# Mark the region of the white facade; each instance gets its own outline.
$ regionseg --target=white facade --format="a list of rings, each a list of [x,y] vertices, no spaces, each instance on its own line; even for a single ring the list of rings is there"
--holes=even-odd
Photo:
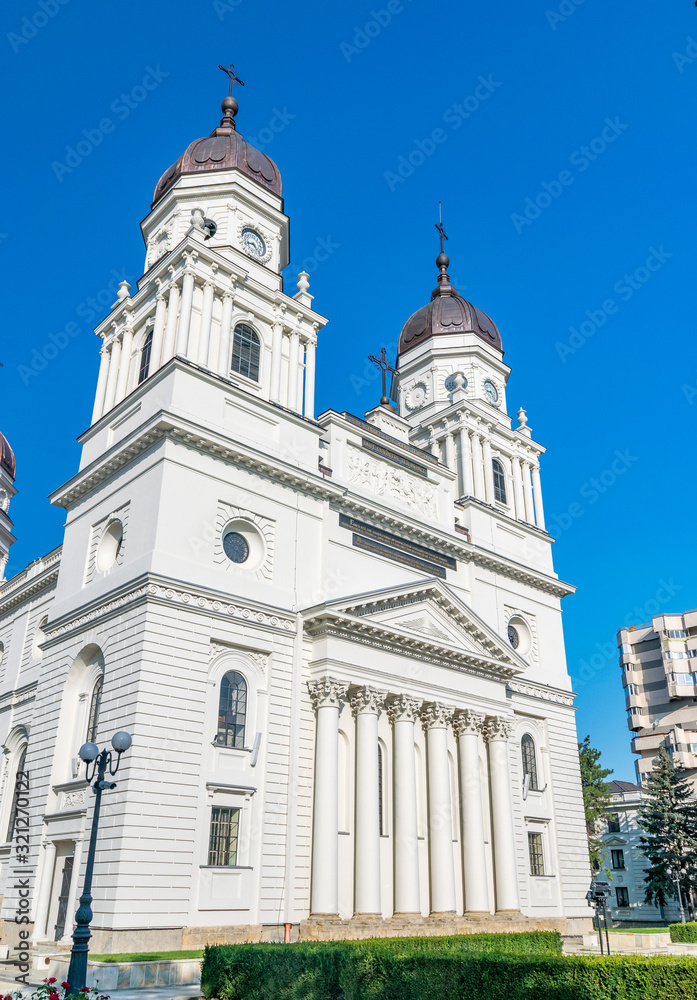
[[[288,225],[279,191],[254,179],[255,150],[243,150],[248,168],[224,166],[210,138],[192,146],[196,169],[174,176],[143,223],[147,267],[135,290],[123,284],[110,314],[96,330],[104,342],[92,425],[82,436],[81,469],[50,499],[67,512],[63,546],[0,587],[0,723],[5,751],[0,830],[10,832],[15,774],[25,746],[30,782],[30,882],[34,941],[68,937],[82,880],[91,802],[75,760],[98,711],[97,740],[102,746],[118,728],[134,735],[115,789],[104,796],[94,888],[94,948],[119,951],[260,938],[330,936],[399,933],[444,933],[475,919],[580,930],[587,924],[589,871],[571,688],[565,662],[559,600],[573,590],[555,575],[542,510],[539,456],[522,411],[515,430],[506,412],[503,354],[472,332],[441,334],[402,352],[394,388],[400,412],[381,406],[362,419],[330,410],[314,419],[314,361],[317,336],[327,321],[314,310],[304,274],[293,297],[283,292],[280,272],[288,259]],[[18,907],[12,844],[0,848],[6,930]],[[222,142],[237,141],[229,114],[213,135]],[[221,696],[246,692],[235,713]]]
[[[647,866],[641,847],[642,832],[638,820],[645,792],[639,785],[622,781],[612,781],[612,817],[605,822],[601,837],[606,849],[602,864],[610,873],[613,891],[609,908],[613,922],[624,925],[653,926],[680,920],[679,906],[676,900],[663,907],[645,902],[645,885],[644,878]]]

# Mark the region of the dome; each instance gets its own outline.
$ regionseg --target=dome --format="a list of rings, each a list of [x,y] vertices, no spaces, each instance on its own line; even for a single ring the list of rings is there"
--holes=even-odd
[[[9,443],[2,433],[0,433],[0,467],[6,471],[13,481],[15,479],[16,469],[16,463],[13,451]]]
[[[234,118],[238,108],[237,101],[229,95],[221,104],[224,116],[219,127],[207,137],[200,138],[191,143],[180,157],[161,177],[154,191],[152,207],[170,190],[180,176],[207,171],[237,169],[268,190],[282,198],[282,180],[277,166],[268,156],[248,144],[236,130]]]
[[[503,354],[503,348],[500,334],[494,322],[489,316],[458,294],[457,290],[451,286],[447,270],[450,262],[446,254],[441,253],[436,262],[439,267],[438,285],[431,294],[431,301],[412,315],[404,325],[399,338],[398,353],[400,357],[407,351],[433,336],[456,333],[473,332],[485,342]]]

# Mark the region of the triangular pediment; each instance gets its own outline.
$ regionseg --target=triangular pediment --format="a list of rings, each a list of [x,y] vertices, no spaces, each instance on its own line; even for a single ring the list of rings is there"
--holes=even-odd
[[[610,848],[618,847],[622,847],[626,846],[627,842],[626,840],[619,837],[613,837],[604,840],[603,842],[606,847],[612,847]]]
[[[416,649],[430,649],[434,656],[439,649],[444,658],[456,659],[464,664],[512,675],[522,673],[529,665],[512,648],[508,642],[487,624],[440,580],[428,580],[418,584],[371,592],[334,601],[306,611],[306,622],[333,619],[350,630],[352,620],[356,622],[356,634],[369,627],[380,633],[384,641],[411,645]]]

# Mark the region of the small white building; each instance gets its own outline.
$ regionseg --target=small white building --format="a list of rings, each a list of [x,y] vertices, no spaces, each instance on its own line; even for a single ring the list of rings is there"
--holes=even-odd
[[[655,926],[679,920],[680,916],[677,900],[663,907],[645,902],[645,891],[644,876],[646,869],[646,860],[641,850],[642,831],[638,824],[638,819],[645,793],[641,786],[630,782],[614,780],[610,782],[612,791],[612,816],[605,822],[602,838],[606,848],[604,864],[610,873],[613,892],[610,909],[613,923],[622,925]]]
[[[4,942],[18,931],[16,775],[29,774],[29,881],[33,941],[68,940],[83,876],[92,802],[76,753],[87,738],[104,745],[118,728],[134,735],[114,790],[104,795],[94,887],[93,948],[101,952],[196,947],[208,941],[328,937],[448,932],[465,927],[550,927],[577,933],[589,926],[589,871],[572,693],[565,660],[560,603],[573,589],[553,572],[550,535],[545,530],[539,469],[541,453],[522,410],[514,426],[505,402],[508,369],[496,324],[449,285],[447,256],[438,257],[438,286],[401,332],[393,398],[361,417],[329,410],[315,418],[315,348],[326,319],[315,310],[305,273],[289,294],[280,275],[289,260],[289,230],[278,167],[236,131],[237,101],[226,97],[220,127],[190,145],[159,182],[143,225],[145,272],[134,289],[123,282],[110,313],[97,328],[102,350],[92,424],[83,434],[80,470],[50,498],[67,515],[62,546],[0,586],[0,737],[5,750],[0,815]],[[0,555],[12,541],[7,507],[14,490],[14,467],[4,460]],[[359,363],[348,343],[345,364]]]

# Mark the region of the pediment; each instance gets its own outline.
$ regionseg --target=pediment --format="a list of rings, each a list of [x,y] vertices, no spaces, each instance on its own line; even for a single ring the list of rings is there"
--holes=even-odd
[[[603,840],[605,847],[615,848],[617,847],[619,848],[624,847],[628,844],[626,840],[618,837],[612,837]]]
[[[415,650],[430,648],[441,651],[444,658],[453,657],[460,661],[509,675],[522,673],[529,664],[512,649],[508,642],[487,624],[440,580],[428,580],[415,586],[392,588],[337,600],[306,612],[309,621],[334,616],[348,628],[352,619],[356,621],[356,635],[368,628],[380,633],[387,643],[391,636],[395,644],[412,645]]]

